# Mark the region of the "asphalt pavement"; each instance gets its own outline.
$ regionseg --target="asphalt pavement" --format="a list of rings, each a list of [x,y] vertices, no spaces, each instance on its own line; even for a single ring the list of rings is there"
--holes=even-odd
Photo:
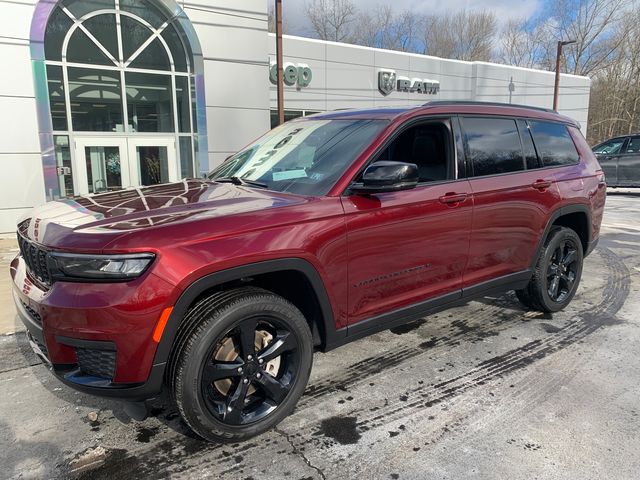
[[[315,355],[311,381],[294,414],[274,430],[244,443],[229,445],[208,444],[192,436],[166,398],[154,402],[153,416],[142,423],[128,420],[120,405],[73,391],[55,380],[29,349],[22,332],[0,337],[0,478],[128,479],[133,478],[306,479],[556,479],[637,479],[640,473],[640,192],[609,194],[600,245],[586,261],[578,295],[567,310],[550,316],[522,309],[512,293],[483,299],[359,341],[328,353]]]

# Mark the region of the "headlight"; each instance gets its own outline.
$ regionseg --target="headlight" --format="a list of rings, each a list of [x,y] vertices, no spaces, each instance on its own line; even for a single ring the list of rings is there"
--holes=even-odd
[[[113,255],[102,255],[55,253],[50,253],[50,268],[52,276],[56,279],[63,280],[125,280],[135,278],[141,275],[156,256],[150,253],[144,253]]]

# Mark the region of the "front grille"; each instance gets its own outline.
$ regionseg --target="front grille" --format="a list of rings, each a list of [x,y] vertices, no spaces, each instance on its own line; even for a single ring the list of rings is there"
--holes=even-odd
[[[102,350],[83,348],[76,348],[77,359],[79,368],[84,374],[112,379],[115,371],[116,356],[116,352],[111,350]]]
[[[42,326],[42,319],[40,314],[24,302],[21,302],[24,308],[28,313],[33,321],[39,325]]]
[[[27,270],[30,276],[45,286],[51,286],[51,277],[47,263],[47,251],[39,247],[35,244],[26,239],[18,233],[17,235],[20,252],[26,264]]]

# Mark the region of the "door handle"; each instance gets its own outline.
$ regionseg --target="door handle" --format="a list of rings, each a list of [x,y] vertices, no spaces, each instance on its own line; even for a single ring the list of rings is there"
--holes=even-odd
[[[536,180],[532,185],[532,187],[541,191],[543,191],[548,188],[550,187],[552,182],[547,180],[543,180],[539,179],[541,180]]]
[[[439,197],[439,201],[444,204],[448,204],[449,205],[464,202],[467,197],[467,193],[455,193],[451,192]]]

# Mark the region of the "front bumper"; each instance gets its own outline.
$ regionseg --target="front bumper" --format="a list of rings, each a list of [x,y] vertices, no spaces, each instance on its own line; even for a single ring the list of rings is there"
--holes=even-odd
[[[46,363],[57,378],[74,389],[96,395],[135,401],[155,397],[162,389],[165,364],[154,362],[157,345],[152,338],[153,329],[172,290],[171,285],[149,273],[131,282],[116,284],[99,284],[58,282],[45,292],[27,276],[24,260],[19,256],[10,264],[13,281],[13,296],[17,314],[26,328],[30,343],[35,353]]]

